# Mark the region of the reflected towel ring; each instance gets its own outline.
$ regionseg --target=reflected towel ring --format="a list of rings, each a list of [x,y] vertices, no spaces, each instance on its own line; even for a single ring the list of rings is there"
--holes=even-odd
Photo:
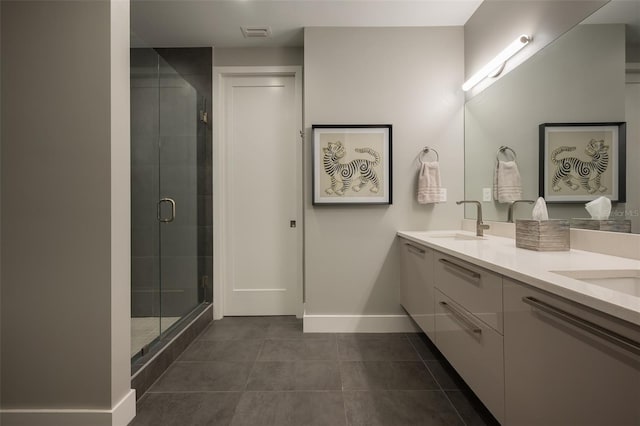
[[[509,158],[507,152],[508,151],[510,151],[513,158],[512,157],[511,161],[515,161],[517,159],[516,152],[511,148],[507,146],[501,146],[498,150],[496,154],[496,160],[500,162],[500,157],[499,159],[500,154],[503,154],[508,160]]]
[[[424,162],[423,156],[429,154],[427,153],[431,152],[435,153],[436,157],[436,161],[439,161],[439,156],[438,152],[434,149],[429,147],[424,147],[422,151],[420,152],[419,157],[420,162]]]

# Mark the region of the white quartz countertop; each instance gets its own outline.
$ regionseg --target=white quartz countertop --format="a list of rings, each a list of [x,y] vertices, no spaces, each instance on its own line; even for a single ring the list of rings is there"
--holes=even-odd
[[[640,270],[640,260],[631,259],[578,250],[554,252],[540,252],[517,248],[514,239],[487,235],[482,240],[465,240],[438,237],[438,235],[448,235],[457,234],[475,235],[464,231],[399,231],[396,235],[477,265],[484,268],[533,286],[635,324],[640,326],[640,292],[632,295],[557,274],[550,271],[585,270]]]

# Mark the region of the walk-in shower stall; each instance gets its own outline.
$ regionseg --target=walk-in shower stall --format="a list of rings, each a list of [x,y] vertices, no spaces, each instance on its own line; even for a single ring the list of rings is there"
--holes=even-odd
[[[131,355],[134,363],[154,348],[164,343],[163,338],[188,322],[190,316],[211,301],[212,255],[211,129],[210,120],[211,90],[211,49],[163,49],[137,48],[131,50],[131,317],[132,334]]]

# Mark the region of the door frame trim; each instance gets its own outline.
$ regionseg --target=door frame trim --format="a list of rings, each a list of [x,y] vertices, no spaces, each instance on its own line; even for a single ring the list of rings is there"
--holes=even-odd
[[[225,252],[229,237],[226,203],[229,195],[227,189],[227,167],[224,160],[226,156],[226,146],[223,135],[225,134],[224,119],[224,86],[227,78],[239,76],[279,76],[294,77],[296,121],[299,125],[299,130],[303,131],[302,100],[302,66],[227,66],[217,67],[213,66],[213,121],[213,169],[213,262],[214,266],[213,279],[213,297],[214,321],[224,317],[224,292],[228,276],[227,265],[228,259]],[[296,297],[298,304],[296,308],[296,316],[302,319],[303,313],[304,248],[303,167],[303,148],[302,141],[298,140],[300,144],[297,172],[298,192],[298,225],[301,229],[298,236]]]

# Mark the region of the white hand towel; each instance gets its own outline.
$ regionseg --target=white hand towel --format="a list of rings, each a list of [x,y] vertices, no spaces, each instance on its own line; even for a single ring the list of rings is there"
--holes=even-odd
[[[443,201],[441,188],[440,177],[439,163],[436,161],[432,162],[422,162],[420,172],[418,178],[418,190],[417,199],[419,204],[438,203]]]
[[[522,198],[522,190],[521,179],[518,167],[516,161],[498,161],[494,174],[494,186],[493,190],[495,199],[501,203],[509,203]]]

